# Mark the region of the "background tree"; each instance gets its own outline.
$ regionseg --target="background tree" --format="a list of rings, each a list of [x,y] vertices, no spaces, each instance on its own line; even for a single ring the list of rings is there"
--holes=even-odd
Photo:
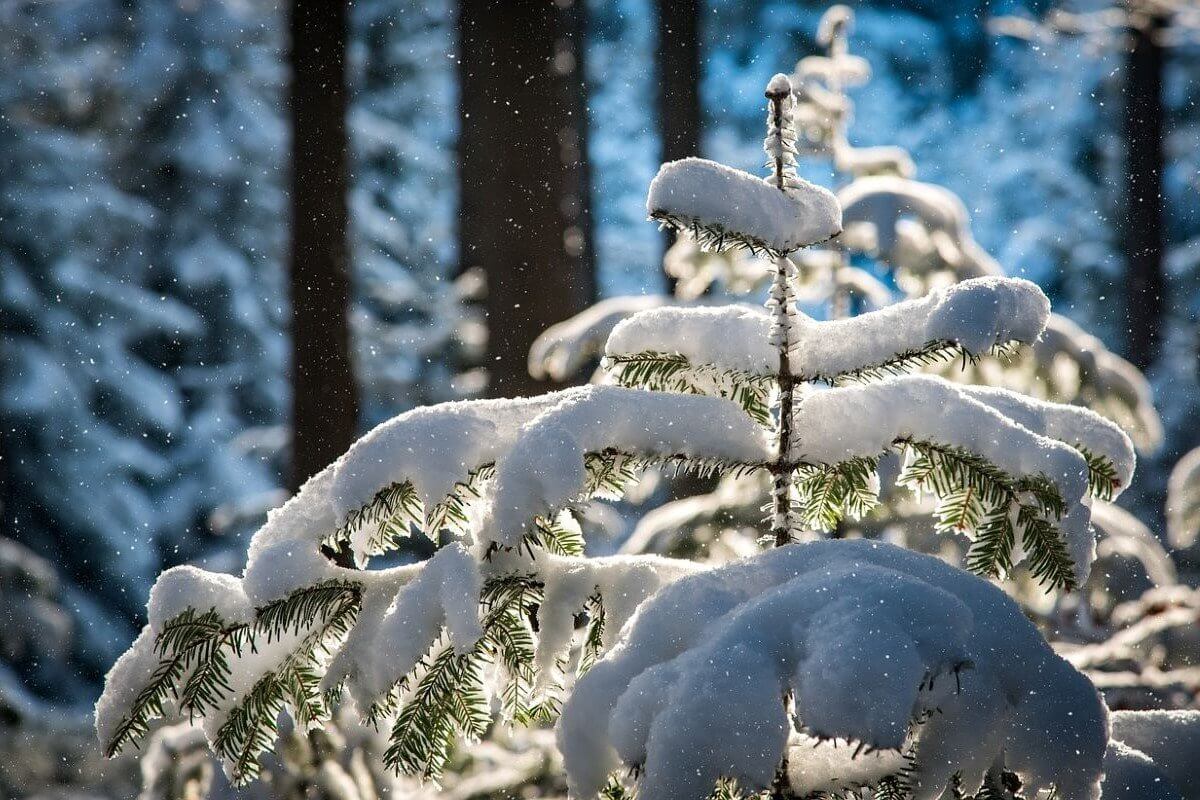
[[[1168,162],[1166,151],[1167,108],[1164,93],[1169,47],[1190,42],[1200,29],[1200,17],[1182,0],[1126,0],[1109,8],[1076,13],[1056,8],[1040,22],[1010,17],[992,21],[996,31],[1017,37],[1047,41],[1058,35],[1085,37],[1094,46],[1123,53],[1121,140],[1123,167],[1123,193],[1117,223],[1125,264],[1124,313],[1127,324],[1125,348],[1127,356],[1139,369],[1147,369],[1158,359],[1165,335],[1167,235],[1164,180]]]
[[[700,4],[699,0],[655,0],[657,43],[657,99],[656,111],[662,144],[660,154],[663,162],[701,155],[701,59],[700,55],[701,27]],[[673,232],[664,232],[668,247],[676,240]],[[668,289],[673,291],[675,279],[667,275]]]
[[[292,461],[290,483],[295,489],[345,449],[356,435],[359,419],[357,391],[350,356],[349,307],[350,289],[347,194],[348,149],[346,113],[348,105],[344,64],[348,26],[348,5],[342,0],[295,0],[291,6],[289,60],[292,70],[290,88],[292,144],[290,287],[292,351]]]
[[[459,5],[457,58],[459,70],[460,114],[459,163],[459,269],[481,268],[486,278],[487,368],[491,395],[533,394],[546,385],[532,378],[526,370],[526,354],[535,337],[566,311],[580,311],[594,298],[595,290],[587,175],[585,77],[582,67],[584,6],[571,0],[552,3],[508,3],[483,0],[465,0]]]

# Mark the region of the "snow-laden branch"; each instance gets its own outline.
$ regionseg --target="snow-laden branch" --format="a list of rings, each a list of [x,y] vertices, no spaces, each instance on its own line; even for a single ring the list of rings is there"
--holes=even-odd
[[[1173,468],[1168,483],[1166,511],[1168,532],[1171,545],[1177,548],[1186,548],[1194,545],[1200,536],[1200,449],[1195,449],[1186,454]]]
[[[583,388],[533,421],[522,432],[510,451],[497,460],[488,518],[480,528],[489,539],[504,546],[515,546],[530,529],[535,517],[550,515],[584,494],[589,482],[588,455],[611,451],[617,457],[720,462],[729,466],[765,464],[773,455],[763,431],[733,402],[699,395],[657,394],[611,386],[592,386]]]
[[[855,179],[837,194],[844,211],[844,226],[867,224],[873,228],[874,252],[894,267],[920,275],[933,271],[949,270],[959,279],[996,275],[1002,272],[995,260],[983,250],[973,238],[965,205],[956,195],[943,187],[891,175],[875,175]],[[919,222],[919,227],[911,226],[912,221]]]
[[[1116,494],[1129,483],[1134,461],[1130,442],[1114,425],[1084,410],[1024,399],[1002,390],[965,389],[927,376],[904,376],[876,384],[815,392],[802,403],[795,416],[796,443],[794,461],[830,465],[873,458],[897,443],[913,449],[919,456],[900,479],[919,489],[931,490],[952,506],[955,530],[976,531],[979,548],[987,546],[988,564],[982,571],[1004,571],[1018,532],[1036,573],[1055,582],[1064,580],[1084,581],[1096,551],[1090,524],[1089,493]],[[1036,508],[1028,505],[1023,495],[1031,491],[1040,494]],[[1057,553],[1060,533],[1066,550]],[[1018,512],[1014,529],[1010,512]]]
[[[1036,285],[1021,279],[986,278],[967,281],[929,295],[847,319],[820,322],[798,313],[790,336],[793,373],[801,380],[843,381],[858,378],[875,377],[961,353],[977,356],[1012,342],[1036,342],[1050,313],[1047,299]],[[770,341],[770,316],[764,311],[738,305],[712,308],[662,307],[636,313],[614,327],[604,351],[609,363],[618,363],[649,352],[679,356],[697,367],[704,365],[753,377],[770,377],[778,367],[778,354]]]
[[[542,552],[533,560],[516,551],[485,555],[483,546],[446,545],[425,562],[386,570],[357,572],[330,565],[319,575],[303,556],[300,571],[290,569],[300,551],[316,549],[313,541],[282,540],[293,552],[274,545],[259,553],[242,580],[185,566],[164,572],[151,594],[148,626],[111,671],[96,710],[96,730],[111,754],[144,737],[157,718],[189,718],[199,723],[233,780],[241,783],[258,775],[260,754],[274,745],[278,715],[286,708],[301,727],[328,719],[331,699],[347,689],[360,712],[376,723],[392,722],[389,764],[412,772],[436,776],[445,758],[447,741],[431,734],[445,724],[469,738],[477,738],[489,721],[494,697],[509,720],[546,720],[565,682],[603,653],[639,603],[663,585],[703,568],[689,562],[638,555],[593,559]],[[568,672],[563,667],[574,643],[576,615],[592,613],[583,647],[586,659]],[[260,597],[282,591],[286,581],[262,577],[276,572],[307,581],[266,603]],[[485,684],[482,671],[490,663],[500,668],[492,682]],[[530,623],[539,604],[541,628],[535,635]]]
[[[1093,480],[1093,493],[1110,499],[1124,490],[1130,484],[1136,464],[1136,456],[1132,442],[1126,433],[1111,421],[1088,409],[1078,406],[1041,401],[1005,389],[979,386],[958,387],[965,396],[989,406],[1022,427],[1036,434],[1071,445],[1086,456],[1090,454],[1100,456],[1112,466],[1112,474]],[[1095,485],[1098,480],[1108,485]]]
[[[794,344],[796,371],[810,380],[838,381],[878,375],[915,358],[920,365],[919,353],[947,348],[976,357],[1012,342],[1032,343],[1039,337],[1049,313],[1049,302],[1036,285],[1022,279],[980,278],[961,283],[919,299],[900,302],[880,310],[845,319],[820,322],[802,318]]]
[[[650,185],[646,208],[650,216],[676,228],[689,231],[701,243],[719,250],[738,244],[753,251],[763,250],[776,254],[784,254],[837,235],[841,229],[841,214],[836,199],[828,190],[797,178],[792,178],[785,191],[780,191],[767,180],[705,159],[688,158],[663,165]]]
[[[1139,447],[1148,450],[1158,448],[1162,438],[1162,423],[1154,407],[1150,387],[1146,379],[1132,364],[1108,350],[1098,338],[1087,333],[1071,320],[1052,313],[1043,336],[1033,349],[1042,377],[1052,383],[1052,390],[1063,399],[1083,403],[1116,422],[1129,432]],[[1064,360],[1072,366],[1073,385],[1064,385],[1062,378]]]
[[[569,379],[592,358],[601,355],[606,340],[616,324],[635,313],[675,303],[672,298],[656,295],[636,295],[609,298],[601,301],[584,311],[547,329],[534,340],[528,356],[528,370],[534,378],[562,381]]]
[[[760,790],[770,786],[789,738],[790,722],[781,695],[790,691],[800,732],[820,739],[845,738],[876,748],[914,747],[917,765],[908,779],[919,797],[937,797],[957,772],[970,793],[999,758],[1030,790],[1053,785],[1065,800],[1096,800],[1107,733],[1104,706],[1091,684],[1051,650],[1013,602],[992,585],[930,557],[862,540],[790,546],[681,580],[660,591],[638,610],[612,651],[580,680],[563,710],[558,733],[573,794],[592,798],[621,764],[640,768],[640,798],[706,798],[718,778],[736,778],[743,789]]]

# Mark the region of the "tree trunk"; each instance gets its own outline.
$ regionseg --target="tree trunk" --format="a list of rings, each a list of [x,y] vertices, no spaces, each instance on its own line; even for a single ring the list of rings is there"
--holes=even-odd
[[[1165,164],[1163,82],[1165,60],[1163,48],[1156,40],[1165,25],[1165,19],[1153,17],[1144,25],[1131,27],[1132,47],[1127,56],[1123,129],[1124,134],[1126,192],[1122,244],[1126,261],[1126,307],[1128,328],[1127,355],[1143,371],[1156,360],[1161,345],[1165,287],[1164,270],[1165,230],[1162,185]]]
[[[529,395],[545,391],[549,385],[531,378],[527,369],[528,349],[545,328],[587,307],[595,298],[586,152],[587,115],[582,64],[584,6],[582,0],[549,2],[503,2],[499,0],[461,0],[458,18],[460,97],[459,181],[460,187],[459,237],[461,269],[480,267],[486,274],[489,390],[493,396]]]
[[[701,112],[700,97],[700,0],[656,0],[657,28],[657,112],[662,144],[662,162],[700,155]],[[673,231],[665,230],[666,246],[672,245],[677,235]],[[674,291],[674,279],[667,276],[668,290]]]
[[[354,440],[358,425],[358,395],[351,363],[349,320],[350,283],[347,235],[347,157],[345,56],[348,8],[343,0],[293,0],[290,25],[292,155],[290,264],[292,360],[292,472],[289,483],[293,490],[344,452]]]

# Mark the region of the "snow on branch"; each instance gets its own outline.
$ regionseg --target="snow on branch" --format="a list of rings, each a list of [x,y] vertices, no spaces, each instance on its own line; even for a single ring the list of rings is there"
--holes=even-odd
[[[337,537],[347,539],[358,559],[389,549],[413,529],[424,530],[433,538],[445,526],[466,527],[465,505],[478,497],[479,484],[490,475],[491,465],[514,443],[523,425],[573,394],[573,389],[531,398],[453,402],[416,409],[384,422],[361,438],[333,465],[328,491]]]
[[[960,283],[915,300],[904,301],[880,310],[845,319],[819,322],[801,317],[794,343],[793,369],[808,379],[835,383],[877,378],[956,356],[977,357],[1015,342],[1034,343],[1044,328],[1050,303],[1035,284],[1021,279],[981,278]]]
[[[1196,769],[1195,755],[1200,752],[1200,712],[1181,710],[1163,711],[1116,711],[1111,716],[1111,739],[1104,763],[1105,775],[1103,786],[1105,800],[1192,800],[1200,795],[1200,771]]]
[[[1116,422],[1129,432],[1139,448],[1153,451],[1162,441],[1162,423],[1153,404],[1150,387],[1146,379],[1132,364],[1108,350],[1098,338],[1087,333],[1071,320],[1056,314],[1051,314],[1043,338],[1033,347],[1040,374],[1055,395],[1063,399],[1083,403]]]
[[[592,358],[602,354],[604,343],[615,326],[632,314],[674,302],[671,298],[654,295],[633,295],[608,298],[599,302],[582,312],[547,329],[534,340],[528,356],[528,370],[534,378],[567,381]]]
[[[678,230],[688,231],[700,244],[718,250],[737,245],[758,253],[784,254],[833,237],[841,231],[841,213],[835,198],[828,190],[794,177],[783,192],[764,179],[705,159],[688,158],[664,164],[650,185],[647,208],[650,217]]]
[[[1088,413],[1052,404],[1029,401],[1000,391],[966,390],[930,376],[905,376],[877,384],[815,392],[802,403],[793,420],[798,442],[791,452],[800,469],[806,514],[826,526],[840,518],[843,509],[859,512],[870,507],[872,488],[865,483],[874,470],[873,459],[892,446],[905,449],[909,461],[897,482],[939,497],[937,517],[942,528],[966,533],[974,539],[966,561],[973,571],[997,576],[1010,570],[1014,552],[1024,552],[1035,578],[1069,588],[1085,580],[1096,551],[1090,524],[1089,492],[1110,497],[1127,484],[1133,468],[1132,448],[1116,426]]]
[[[1022,279],[984,278],[964,282],[919,298],[847,319],[818,321],[797,313],[790,336],[793,373],[801,380],[820,380],[833,383],[872,379],[958,356],[974,358],[1014,342],[1035,342],[1049,315],[1049,303],[1036,285]],[[762,310],[737,305],[714,308],[661,307],[635,313],[614,327],[605,348],[606,365],[629,385],[670,389],[666,381],[703,368],[742,383],[769,380],[778,369],[778,353],[770,341],[770,316]]]
[[[1168,482],[1166,512],[1169,539],[1172,546],[1182,549],[1194,545],[1200,537],[1200,448],[1188,452],[1173,468]]]
[[[970,795],[997,761],[1020,776],[1029,793],[1053,786],[1064,800],[1096,800],[1107,736],[1106,710],[1089,681],[1051,650],[1014,602],[990,584],[933,558],[881,543],[859,540],[792,545],[672,583],[643,604],[610,653],[581,678],[563,710],[557,734],[573,796],[592,799],[622,764],[639,772],[639,798],[706,798],[720,779],[734,780],[746,791],[770,788],[789,741],[845,739],[875,750],[903,748],[912,765],[891,778],[921,797],[937,797],[957,775]],[[787,774],[805,773],[807,785],[855,780],[853,775],[820,774],[847,762],[790,747]]]
[[[736,404],[722,399],[695,395],[653,393],[610,386],[588,386],[552,408],[524,428],[511,450],[497,461],[488,519],[480,527],[484,534],[499,545],[513,547],[532,531],[534,518],[550,516],[570,502],[592,492],[620,488],[623,461],[674,461],[682,465],[721,466],[732,470],[763,465],[773,456],[763,431]]]
[[[260,771],[259,757],[274,746],[279,715],[285,710],[301,729],[323,723],[344,689],[370,722],[391,728],[386,762],[395,769],[436,779],[457,735],[476,740],[490,723],[494,700],[507,718],[523,722],[550,721],[556,716],[562,686],[605,652],[617,632],[640,602],[666,583],[703,568],[688,562],[637,555],[594,559],[540,552],[534,560],[517,551],[497,551],[489,558],[452,543],[423,563],[379,571],[334,570],[358,579],[325,578],[297,588],[273,601],[256,606],[246,588],[263,583],[249,573],[241,580],[184,566],[162,574],[152,593],[147,627],[110,673],[96,713],[97,731],[110,755],[145,737],[157,718],[186,718],[199,723],[235,783],[251,781]],[[592,615],[582,642],[578,643],[573,620],[584,612]],[[285,555],[269,547],[274,569],[287,569]],[[565,666],[575,643],[582,647],[582,660],[573,667]],[[540,632],[534,633],[533,619],[539,607]],[[262,553],[254,569],[265,570]],[[291,541],[294,549],[315,544]]]
[[[1077,406],[1040,401],[1000,388],[968,386],[960,388],[964,395],[990,406],[1022,427],[1035,433],[1070,445],[1083,454],[1088,463],[1091,495],[1103,500],[1111,500],[1130,484],[1136,464],[1136,457],[1131,439],[1117,425],[1088,409]]]
[[[639,312],[615,326],[605,346],[604,367],[619,385],[653,390],[712,395],[732,399],[757,421],[764,425],[769,423],[768,405],[778,363],[778,350],[770,343],[771,319],[762,309],[748,306],[731,305],[711,308],[665,307]]]

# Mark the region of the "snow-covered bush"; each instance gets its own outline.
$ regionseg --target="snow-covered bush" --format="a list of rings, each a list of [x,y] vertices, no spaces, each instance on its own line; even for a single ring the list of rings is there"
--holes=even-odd
[[[437,778],[456,739],[483,736],[493,715],[524,723],[552,720],[568,698],[559,736],[570,780],[582,797],[596,794],[621,760],[642,772],[646,796],[705,797],[718,777],[749,790],[829,786],[825,751],[808,761],[791,744],[844,738],[860,749],[901,747],[904,759],[853,780],[937,794],[953,778],[971,793],[986,772],[1006,769],[1032,786],[1055,785],[1063,798],[1096,798],[1106,740],[1105,710],[1094,691],[986,581],[927,557],[872,543],[792,544],[806,527],[827,528],[876,504],[883,453],[898,453],[905,465],[895,481],[938,499],[938,527],[970,538],[967,567],[984,575],[1007,575],[1020,561],[1042,582],[1070,589],[1085,578],[1094,554],[1089,498],[1119,493],[1133,474],[1133,447],[1118,427],[1087,410],[900,373],[938,358],[972,358],[1041,336],[1049,311],[1045,296],[1030,282],[992,277],[966,281],[858,318],[818,322],[796,309],[797,271],[789,253],[840,234],[842,212],[832,193],[796,178],[792,86],[781,74],[768,85],[767,180],[695,158],[665,165],[650,188],[649,215],[712,246],[738,246],[770,257],[770,290],[765,312],[747,307],[650,308],[626,318],[609,335],[604,362],[614,382],[528,398],[448,403],[407,412],[376,427],[272,514],[250,543],[248,564],[239,578],[182,566],[161,575],[150,596],[148,626],[111,671],[96,710],[97,732],[111,754],[144,737],[158,717],[193,719],[238,783],[257,776],[285,710],[301,730],[321,725],[339,702],[390,732],[384,761],[397,770]],[[616,496],[641,470],[661,466],[712,474],[768,475],[772,496],[761,542],[783,548],[720,571],[652,555],[586,556],[575,509],[592,496]],[[371,570],[369,562],[420,534],[439,546],[428,561]],[[674,669],[690,690],[664,692]],[[626,692],[622,675],[644,683],[646,692]],[[956,721],[988,736],[954,736]],[[615,702],[610,725],[594,711]],[[738,735],[715,743],[713,725]],[[861,763],[836,768],[862,774]]]

